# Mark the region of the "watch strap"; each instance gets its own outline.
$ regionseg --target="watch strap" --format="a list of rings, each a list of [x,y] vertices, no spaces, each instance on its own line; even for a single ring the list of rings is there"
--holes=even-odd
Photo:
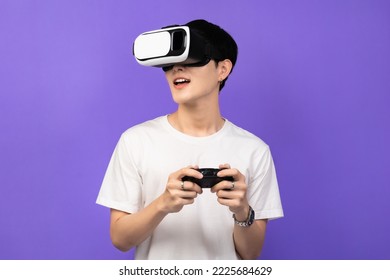
[[[244,221],[238,221],[235,216],[235,214],[233,214],[233,216],[235,224],[236,224],[242,227],[248,227],[253,224],[255,216],[255,213],[251,206],[249,206],[249,211],[247,219]]]

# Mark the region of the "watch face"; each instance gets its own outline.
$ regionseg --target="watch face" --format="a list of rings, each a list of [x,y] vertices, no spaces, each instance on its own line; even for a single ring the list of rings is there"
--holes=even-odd
[[[248,222],[248,226],[252,224],[254,222],[255,214],[254,210],[250,207],[250,214]]]

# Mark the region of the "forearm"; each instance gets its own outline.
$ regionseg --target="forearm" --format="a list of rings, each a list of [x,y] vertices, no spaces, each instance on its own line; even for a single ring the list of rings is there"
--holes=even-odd
[[[170,175],[165,191],[148,206],[136,213],[130,214],[115,210],[111,210],[111,224],[110,229],[111,239],[115,247],[122,251],[126,251],[139,244],[149,237],[165,217],[169,213],[179,212],[184,206],[193,203],[198,194],[202,193],[202,189],[194,183],[188,182],[184,185],[180,178],[186,175],[201,178],[202,174],[195,170],[190,167],[182,169]]]
[[[150,236],[167,214],[167,213],[161,210],[158,199],[143,209],[136,213],[128,214],[114,210],[111,213],[111,222],[110,233],[112,242],[116,248],[122,251],[128,251],[133,247],[138,245]]]
[[[236,251],[242,259],[256,259],[260,255],[263,245],[265,237],[266,226],[267,222],[266,220],[256,220],[251,226],[247,227],[241,227],[238,225],[234,225],[233,237]]]

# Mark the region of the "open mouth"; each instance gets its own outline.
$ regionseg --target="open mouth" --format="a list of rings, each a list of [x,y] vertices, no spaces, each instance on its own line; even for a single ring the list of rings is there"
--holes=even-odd
[[[178,78],[180,79],[175,79],[173,83],[177,86],[178,85],[190,83],[190,80],[182,78]]]

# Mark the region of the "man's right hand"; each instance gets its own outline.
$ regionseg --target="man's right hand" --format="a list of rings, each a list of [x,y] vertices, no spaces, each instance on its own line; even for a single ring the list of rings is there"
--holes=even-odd
[[[201,179],[203,176],[200,172],[196,170],[200,167],[196,166],[188,166],[177,171],[169,175],[168,180],[165,191],[160,197],[160,206],[162,211],[166,213],[170,213],[179,212],[185,205],[192,204],[197,196],[203,192],[201,187],[194,183],[189,181],[182,181],[183,176],[189,176]]]

